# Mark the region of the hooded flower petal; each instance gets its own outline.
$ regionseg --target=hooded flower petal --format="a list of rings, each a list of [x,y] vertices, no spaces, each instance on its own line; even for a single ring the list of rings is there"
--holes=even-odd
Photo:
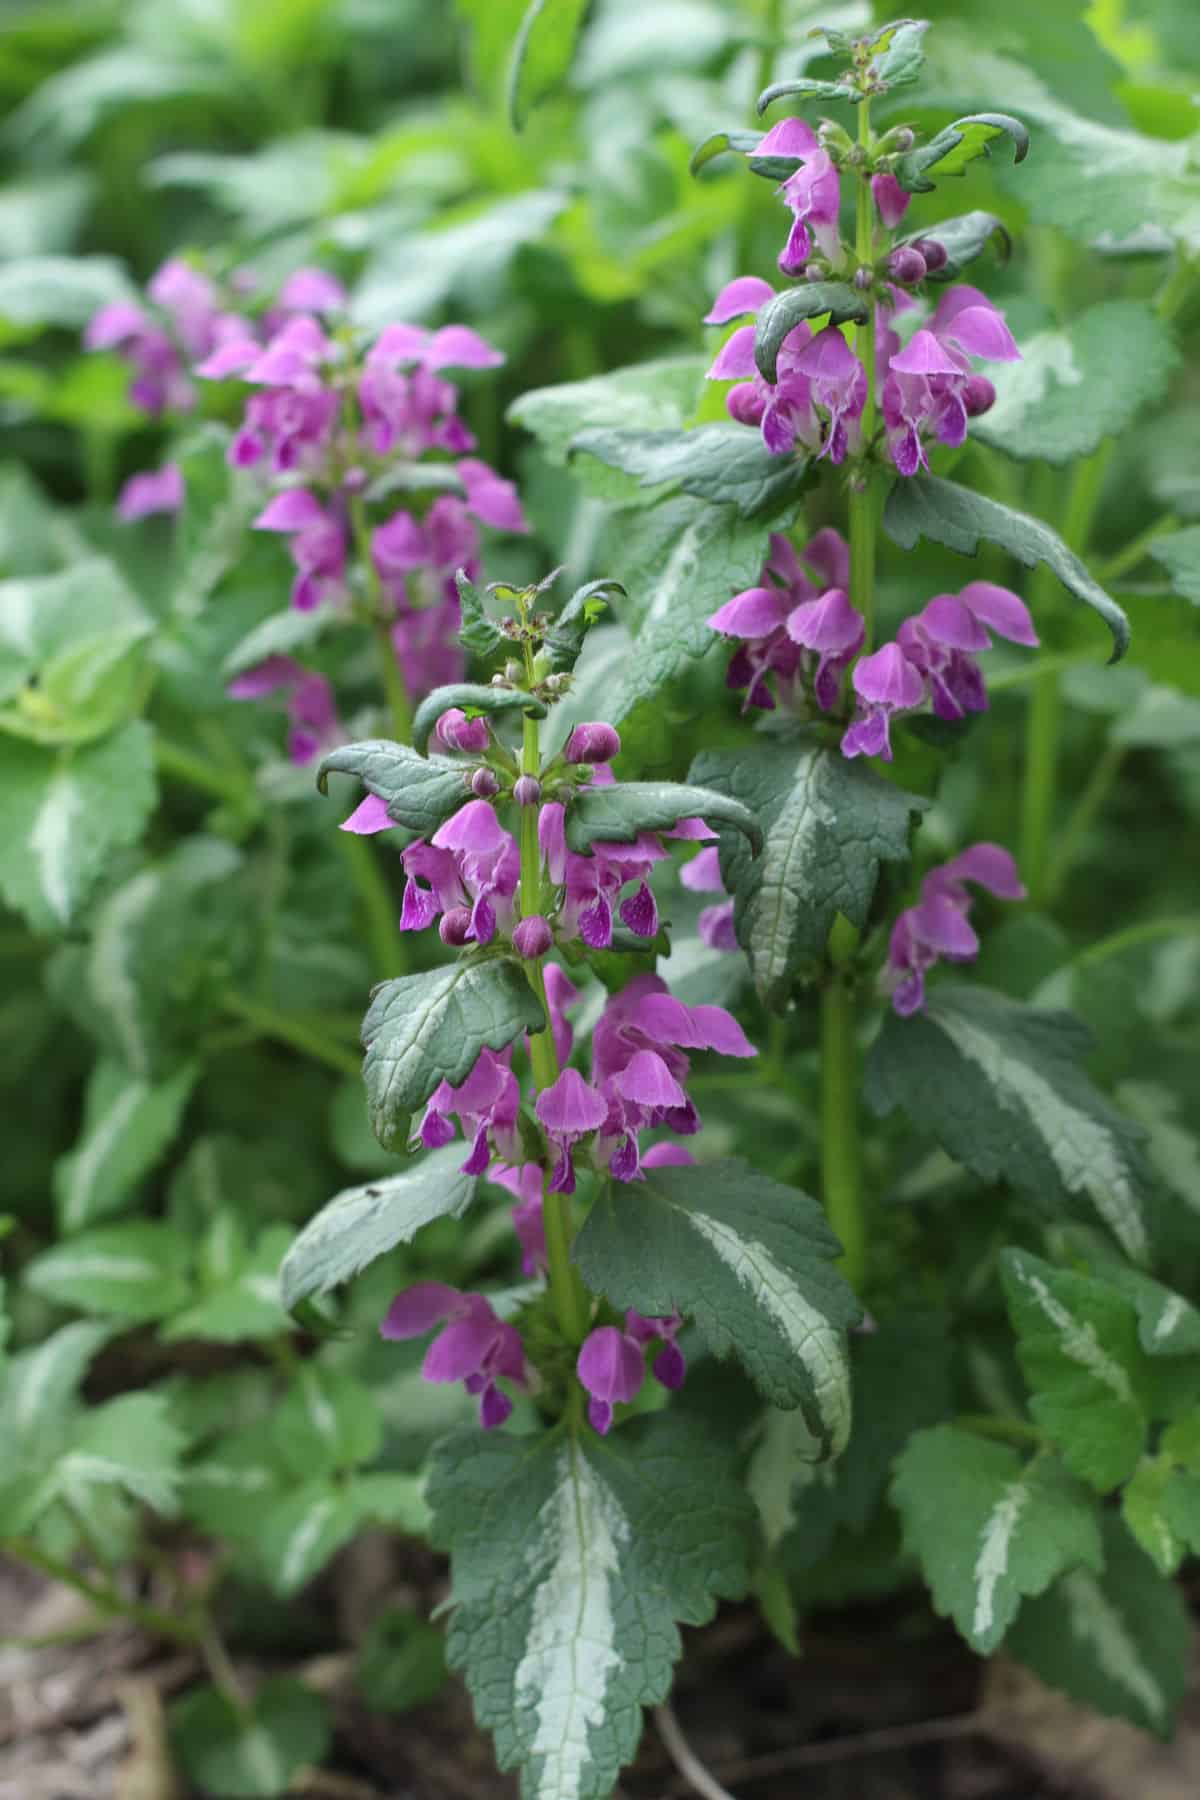
[[[732,280],[721,289],[703,323],[723,325],[738,317],[755,314],[774,296],[775,291],[769,283],[756,276],[741,276]]]

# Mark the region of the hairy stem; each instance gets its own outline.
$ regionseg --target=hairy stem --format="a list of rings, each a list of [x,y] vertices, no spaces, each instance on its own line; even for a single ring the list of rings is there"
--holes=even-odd
[[[859,1062],[856,1035],[856,1017],[851,968],[859,933],[841,914],[837,916],[829,941],[830,970],[821,997],[821,1060],[822,1187],[826,1215],[843,1248],[842,1272],[853,1287],[860,1287],[865,1267],[866,1226],[859,1147]]]
[[[1033,904],[1045,904],[1051,895],[1048,882],[1050,846],[1056,810],[1061,697],[1058,671],[1046,670],[1035,680],[1027,719],[1019,865]],[[1068,494],[1059,533],[1069,548],[1082,555],[1086,548],[1104,480],[1116,444],[1111,439],[1077,465]],[[1036,620],[1045,618],[1057,602],[1057,579],[1044,563],[1034,573],[1030,585],[1031,609]]]
[[[358,1077],[361,1071],[361,1059],[350,1050],[330,1040],[306,1021],[293,1015],[282,1013],[269,1006],[247,998],[234,990],[228,990],[223,997],[223,1004],[226,1011],[254,1028],[259,1035],[285,1044],[341,1073]]]
[[[587,1332],[589,1313],[586,1294],[577,1270],[570,1261],[571,1227],[568,1196],[549,1191],[549,1171],[544,1181],[543,1212],[547,1252],[549,1288],[560,1328],[570,1344],[581,1344]],[[527,806],[520,808],[520,903],[523,918],[541,913],[542,873],[538,833],[539,807]],[[542,1006],[547,1022],[544,1031],[528,1034],[534,1087],[539,1092],[555,1083],[560,1072],[549,1016],[542,958],[527,959],[526,974]],[[539,728],[537,719],[525,714],[521,773],[537,778],[540,770]]]

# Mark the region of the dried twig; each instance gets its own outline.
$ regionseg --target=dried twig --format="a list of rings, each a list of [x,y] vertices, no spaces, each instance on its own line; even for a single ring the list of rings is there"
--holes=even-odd
[[[854,1760],[860,1757],[878,1755],[913,1746],[981,1734],[986,1730],[982,1714],[974,1712],[884,1728],[796,1746],[731,1763],[721,1769],[724,1778],[740,1781],[755,1780],[799,1768]],[[723,1794],[724,1790],[713,1788],[712,1794]]]

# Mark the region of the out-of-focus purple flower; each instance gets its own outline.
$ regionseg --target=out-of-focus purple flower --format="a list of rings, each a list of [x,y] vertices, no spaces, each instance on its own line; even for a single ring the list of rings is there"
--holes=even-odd
[[[413,697],[421,696],[440,686],[449,685],[464,678],[465,658],[457,637],[460,618],[458,595],[434,605],[413,609],[400,615],[391,627],[391,639],[407,691]]]
[[[527,1163],[519,1166],[497,1165],[489,1171],[489,1179],[506,1189],[517,1198],[512,1210],[512,1221],[522,1252],[522,1272],[529,1277],[545,1272],[548,1266],[543,1209],[544,1172],[537,1163]]]
[[[973,897],[965,884],[970,881],[1002,899],[1019,900],[1027,897],[1013,858],[1002,846],[981,842],[925,875],[918,904],[899,914],[890,938],[887,962],[880,981],[884,991],[891,994],[893,1007],[902,1016],[910,1016],[925,1004],[925,974],[941,959],[962,962],[975,959],[980,943],[968,919]]]
[[[348,303],[348,295],[342,283],[326,271],[313,267],[301,267],[289,276],[279,293],[278,305],[287,312],[336,313],[345,310]]]
[[[515,484],[501,477],[490,466],[476,458],[464,457],[454,465],[466,491],[466,503],[468,510],[484,523],[496,529],[514,533],[527,533],[530,527],[523,511]]]
[[[273,656],[234,678],[226,689],[230,697],[236,699],[261,699],[282,691],[287,696],[287,711],[291,726],[288,748],[290,760],[301,767],[345,739],[345,734],[337,716],[332,686],[326,677],[309,670],[287,656]],[[345,828],[361,832],[367,827],[347,821]],[[382,829],[391,825],[384,812],[383,822],[373,829]],[[351,818],[357,819],[363,811],[364,803]]]
[[[252,395],[247,402],[243,422],[230,447],[229,460],[237,467],[251,466],[269,454],[275,474],[302,469],[321,471],[338,422],[340,397],[325,378],[327,369],[336,359],[337,349],[314,318],[305,312],[289,317],[247,365],[243,340],[232,339],[202,366],[201,372],[217,379],[235,372],[264,391]]]
[[[704,908],[698,917],[698,930],[701,941],[709,947],[725,952],[734,951],[738,948],[734,926],[734,901],[728,897],[722,881],[719,863],[719,851],[715,845],[702,849],[680,872],[681,883],[691,891],[721,894],[723,898],[720,903]]]
[[[480,1397],[480,1422],[486,1430],[501,1425],[512,1413],[512,1400],[495,1385],[501,1377],[522,1388],[526,1385],[526,1364],[518,1329],[500,1320],[485,1295],[462,1292],[439,1282],[425,1282],[406,1289],[394,1299],[380,1327],[381,1336],[390,1341],[402,1341],[422,1336],[436,1325],[444,1325],[427,1350],[422,1369],[423,1378],[431,1383],[462,1382],[468,1393]]]
[[[566,1015],[569,1009],[577,1003],[580,997],[579,991],[559,965],[552,963],[545,965],[543,973],[552,1035],[559,1064],[564,1067],[570,1058],[573,1045],[573,1029]]]
[[[810,668],[814,656],[788,631],[788,619],[797,609],[816,601],[830,589],[846,590],[849,579],[849,547],[836,531],[825,527],[798,553],[784,536],[773,533],[769,540],[770,552],[762,572],[763,584],[733,597],[708,619],[709,627],[742,642],[730,662],[726,678],[729,688],[747,690],[743,711],[753,707],[772,710],[777,702],[768,677],[774,675],[779,700],[788,707],[799,700],[799,676]],[[828,673],[820,689],[828,693]]]
[[[550,1192],[574,1193],[576,1184],[572,1152],[579,1140],[600,1127],[607,1117],[608,1107],[603,1096],[575,1070],[567,1067],[551,1086],[542,1090],[538,1095],[535,1107],[536,1114],[557,1154],[558,1160],[549,1185]]]
[[[911,195],[903,189],[893,175],[885,172],[871,177],[871,190],[881,222],[889,230],[894,229],[904,217],[911,200]]]
[[[486,717],[468,718],[461,708],[451,708],[439,716],[432,733],[434,744],[443,751],[477,754],[487,751],[490,741],[490,733]]]
[[[326,600],[344,595],[348,536],[346,524],[334,511],[324,508],[313,494],[302,488],[289,488],[274,497],[254,521],[255,528],[288,535],[288,548],[298,573],[291,591],[291,603],[297,610],[310,611]]]
[[[924,683],[919,672],[908,660],[897,643],[889,643],[871,655],[859,659],[854,669],[852,681],[859,704],[856,716],[843,737],[841,747],[843,755],[852,758],[862,754],[879,756],[891,762],[890,721],[894,713],[919,707],[924,696]]]
[[[588,1417],[593,1428],[601,1435],[606,1435],[611,1427],[615,1404],[631,1402],[641,1390],[645,1373],[644,1352],[636,1337],[613,1326],[599,1326],[592,1330],[579,1351],[576,1371],[581,1384],[589,1394]]]
[[[130,477],[123,485],[116,504],[117,517],[124,522],[131,522],[150,515],[163,513],[174,514],[182,508],[185,498],[185,484],[182,471],[178,464],[169,462],[156,471],[146,471]]]
[[[503,356],[467,327],[450,325],[432,334],[418,327],[399,324],[386,328],[368,354],[358,389],[367,445],[381,455],[396,450],[415,457],[430,449],[443,449],[458,454],[473,449],[475,440],[457,414],[458,390],[438,373],[447,367],[488,368],[503,362]]]
[[[427,1148],[438,1148],[453,1141],[455,1134],[450,1115],[456,1115],[472,1147],[460,1171],[474,1177],[486,1173],[493,1152],[511,1163],[520,1153],[520,1137],[516,1126],[520,1103],[520,1087],[508,1064],[508,1053],[498,1054],[484,1048],[465,1081],[456,1088],[442,1081],[429,1099],[416,1138]]]
[[[1004,361],[1020,360],[1020,353],[1000,313],[980,291],[965,285],[952,287],[943,295],[927,327],[919,328],[902,350],[887,344],[887,356],[880,372],[883,379],[881,402],[893,463],[905,477],[929,466],[923,440],[929,435],[952,447],[965,441],[968,418],[982,410],[986,398],[972,369],[971,356]]]

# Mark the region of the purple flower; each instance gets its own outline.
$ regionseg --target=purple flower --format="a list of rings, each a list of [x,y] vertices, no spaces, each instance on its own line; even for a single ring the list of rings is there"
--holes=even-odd
[[[512,1209],[512,1222],[522,1250],[522,1272],[529,1277],[545,1272],[548,1266],[543,1207],[544,1172],[539,1164],[527,1163],[519,1166],[497,1165],[490,1171],[489,1179],[502,1186],[518,1198]]]
[[[454,465],[466,491],[466,507],[482,522],[496,529],[516,533],[528,533],[530,527],[522,509],[515,485],[501,477],[485,463],[475,458],[464,457]]]
[[[303,488],[290,488],[275,496],[253,522],[255,528],[289,535],[288,548],[298,573],[291,590],[291,603],[297,610],[310,611],[329,598],[339,598],[344,594],[348,540],[346,525],[335,512],[325,509],[313,495]]]
[[[281,691],[287,695],[287,711],[291,726],[288,749],[291,762],[303,766],[322,752],[345,740],[345,734],[337,717],[332,686],[325,676],[308,670],[287,656],[274,656],[233,678],[226,691],[232,699],[261,699]],[[393,824],[383,811],[382,823],[370,827],[357,822],[369,804],[382,812],[383,804],[370,797],[342,827],[358,832],[388,828]]]
[[[595,1152],[598,1163],[606,1162],[615,1178],[624,1181],[640,1178],[640,1131],[664,1126],[680,1135],[694,1135],[701,1121],[684,1087],[690,1067],[687,1049],[706,1049],[742,1058],[757,1054],[729,1012],[717,1006],[688,1007],[672,997],[659,976],[638,976],[608,1002],[593,1034],[592,1075],[596,1090],[608,1104]]]
[[[368,354],[358,388],[366,445],[381,455],[397,450],[414,458],[431,449],[444,449],[456,454],[474,449],[474,438],[456,413],[458,390],[437,373],[446,367],[489,368],[503,362],[503,356],[467,327],[450,325],[431,335],[420,327],[399,324],[386,328]]]
[[[911,195],[903,189],[893,175],[885,172],[871,177],[871,190],[881,222],[887,229],[892,230],[900,223],[911,201]]]
[[[620,753],[620,738],[614,727],[604,722],[587,722],[576,726],[569,736],[563,754],[566,761],[572,764],[608,764]]]
[[[508,1064],[508,1053],[498,1054],[484,1048],[465,1081],[457,1089],[442,1081],[429,1099],[416,1136],[424,1148],[438,1148],[453,1141],[455,1134],[449,1115],[456,1115],[471,1146],[470,1152],[460,1172],[477,1177],[487,1172],[492,1152],[511,1162],[520,1154],[520,1137],[517,1125],[520,1102],[520,1087]]]
[[[850,449],[857,447],[859,432],[858,424],[867,396],[867,378],[862,365],[837,327],[829,325],[795,356],[795,368],[809,379],[812,400],[829,414],[820,456],[828,455],[833,465],[841,464]]]
[[[706,621],[712,629],[743,641],[729,664],[726,681],[729,688],[747,690],[743,711],[753,707],[772,710],[777,703],[767,676],[774,674],[780,700],[789,707],[799,701],[799,676],[811,668],[813,657],[789,631],[788,621],[795,611],[831,589],[845,590],[849,579],[849,548],[836,531],[825,527],[798,554],[785,537],[772,533],[769,557],[762,570],[763,585],[734,596]],[[828,693],[828,672],[820,690]]]
[[[301,267],[289,276],[279,294],[279,306],[287,312],[329,313],[343,311],[348,303],[348,296],[342,283],[325,271],[314,267]]]
[[[934,713],[945,720],[958,720],[968,712],[987,710],[988,702],[983,677],[975,656],[992,645],[986,624],[1011,641],[1036,647],[1038,641],[1028,609],[1016,594],[989,582],[970,583],[958,596],[936,595],[920,613],[902,623],[896,638],[906,657],[929,683]]]
[[[861,754],[881,756],[885,761],[892,761],[889,727],[893,713],[918,707],[924,696],[924,683],[918,670],[909,662],[898,644],[890,642],[871,655],[861,658],[855,666],[852,679],[859,704],[856,716],[843,737],[841,747],[843,755],[853,758]]]
[[[883,378],[881,402],[893,462],[902,475],[909,476],[929,465],[923,441],[931,435],[951,447],[964,443],[969,417],[984,409],[985,396],[972,369],[971,356],[1003,361],[1020,360],[1020,354],[997,308],[977,289],[964,285],[950,288],[942,297],[927,327],[919,328],[901,350],[888,341],[880,373]]]
[[[579,1001],[579,991],[559,965],[552,963],[545,966],[543,973],[551,1030],[559,1063],[565,1066],[570,1057],[573,1045],[573,1029],[566,1015],[568,1009]]]
[[[979,843],[925,875],[918,904],[899,914],[891,935],[886,966],[881,977],[881,988],[891,994],[894,1009],[902,1016],[909,1016],[925,1005],[925,973],[939,960],[972,961],[980,949],[978,939],[968,920],[973,898],[966,887],[968,880],[1002,899],[1021,900],[1027,895],[1010,852],[992,843]]]
[[[531,959],[541,957],[549,951],[553,943],[553,931],[548,921],[540,914],[532,914],[522,919],[513,930],[513,945],[522,958]]]
[[[842,675],[859,651],[865,638],[865,622],[861,613],[851,605],[844,590],[835,587],[827,590],[816,599],[799,604],[787,615],[786,630],[792,640],[819,657],[812,687],[818,706],[825,711],[831,710],[837,703]]]
[[[490,742],[489,728],[485,717],[470,719],[460,708],[451,708],[439,716],[433,730],[432,737],[436,747],[444,751],[474,754],[485,752]]]
[[[464,678],[465,658],[457,637],[460,620],[459,602],[456,594],[435,604],[402,613],[391,626],[392,643],[408,694],[414,697],[421,696],[437,687],[451,684]]]
[[[644,1354],[641,1345],[634,1336],[613,1326],[600,1326],[592,1330],[579,1351],[576,1368],[580,1383],[591,1396],[588,1407],[589,1422],[600,1435],[607,1435],[612,1423],[614,1404],[631,1402],[641,1390],[645,1373]]]
[[[549,1192],[574,1193],[576,1184],[572,1153],[578,1140],[602,1126],[608,1114],[608,1107],[602,1095],[573,1069],[567,1067],[553,1084],[538,1094],[535,1111],[557,1153],[558,1161],[549,1185]]]
[[[184,478],[179,465],[169,462],[156,471],[147,471],[134,475],[125,482],[119,494],[116,507],[117,517],[124,522],[130,522],[153,514],[178,512],[182,508],[185,498]]]
[[[714,893],[724,896],[720,904],[707,907],[701,911],[698,921],[699,937],[708,947],[723,951],[736,951],[737,943],[734,926],[734,901],[726,896],[719,865],[719,851],[715,845],[703,849],[680,870],[680,881],[690,891]]]
[[[835,268],[841,261],[841,248],[838,227],[840,188],[838,172],[827,152],[818,148],[809,154],[803,165],[784,182],[780,191],[793,215],[793,222],[787,242],[778,259],[780,269],[791,276],[801,273],[809,259],[814,242]]]
[[[615,912],[635,935],[652,938],[658,931],[657,907],[647,879],[654,864],[667,858],[657,833],[642,832],[632,844],[596,843],[590,856],[567,852],[565,834],[565,814],[563,804],[555,802],[541,806],[538,823],[539,843],[548,880],[564,890],[558,921],[558,936],[565,942],[577,936],[592,949],[612,946]],[[639,884],[635,893],[619,901],[622,889],[634,880]],[[610,774],[604,766],[595,766],[594,781]]]
[[[663,1345],[652,1366],[652,1373],[659,1384],[670,1390],[677,1390],[682,1386],[686,1376],[686,1361],[675,1340],[683,1322],[682,1317],[677,1311],[665,1317],[646,1317],[630,1309],[626,1315],[626,1332],[639,1344],[646,1345],[657,1342]],[[654,1152],[650,1150],[645,1159],[648,1164]],[[663,1159],[657,1158],[660,1165]]]
[[[512,1400],[495,1385],[500,1377],[525,1387],[527,1379],[523,1347],[518,1329],[501,1321],[484,1295],[463,1292],[438,1282],[425,1282],[406,1289],[394,1299],[380,1327],[381,1336],[390,1341],[402,1341],[421,1336],[438,1324],[444,1325],[426,1352],[422,1370],[424,1380],[434,1383],[462,1381],[468,1393],[480,1396],[480,1421],[486,1430],[501,1425],[512,1413]]]

